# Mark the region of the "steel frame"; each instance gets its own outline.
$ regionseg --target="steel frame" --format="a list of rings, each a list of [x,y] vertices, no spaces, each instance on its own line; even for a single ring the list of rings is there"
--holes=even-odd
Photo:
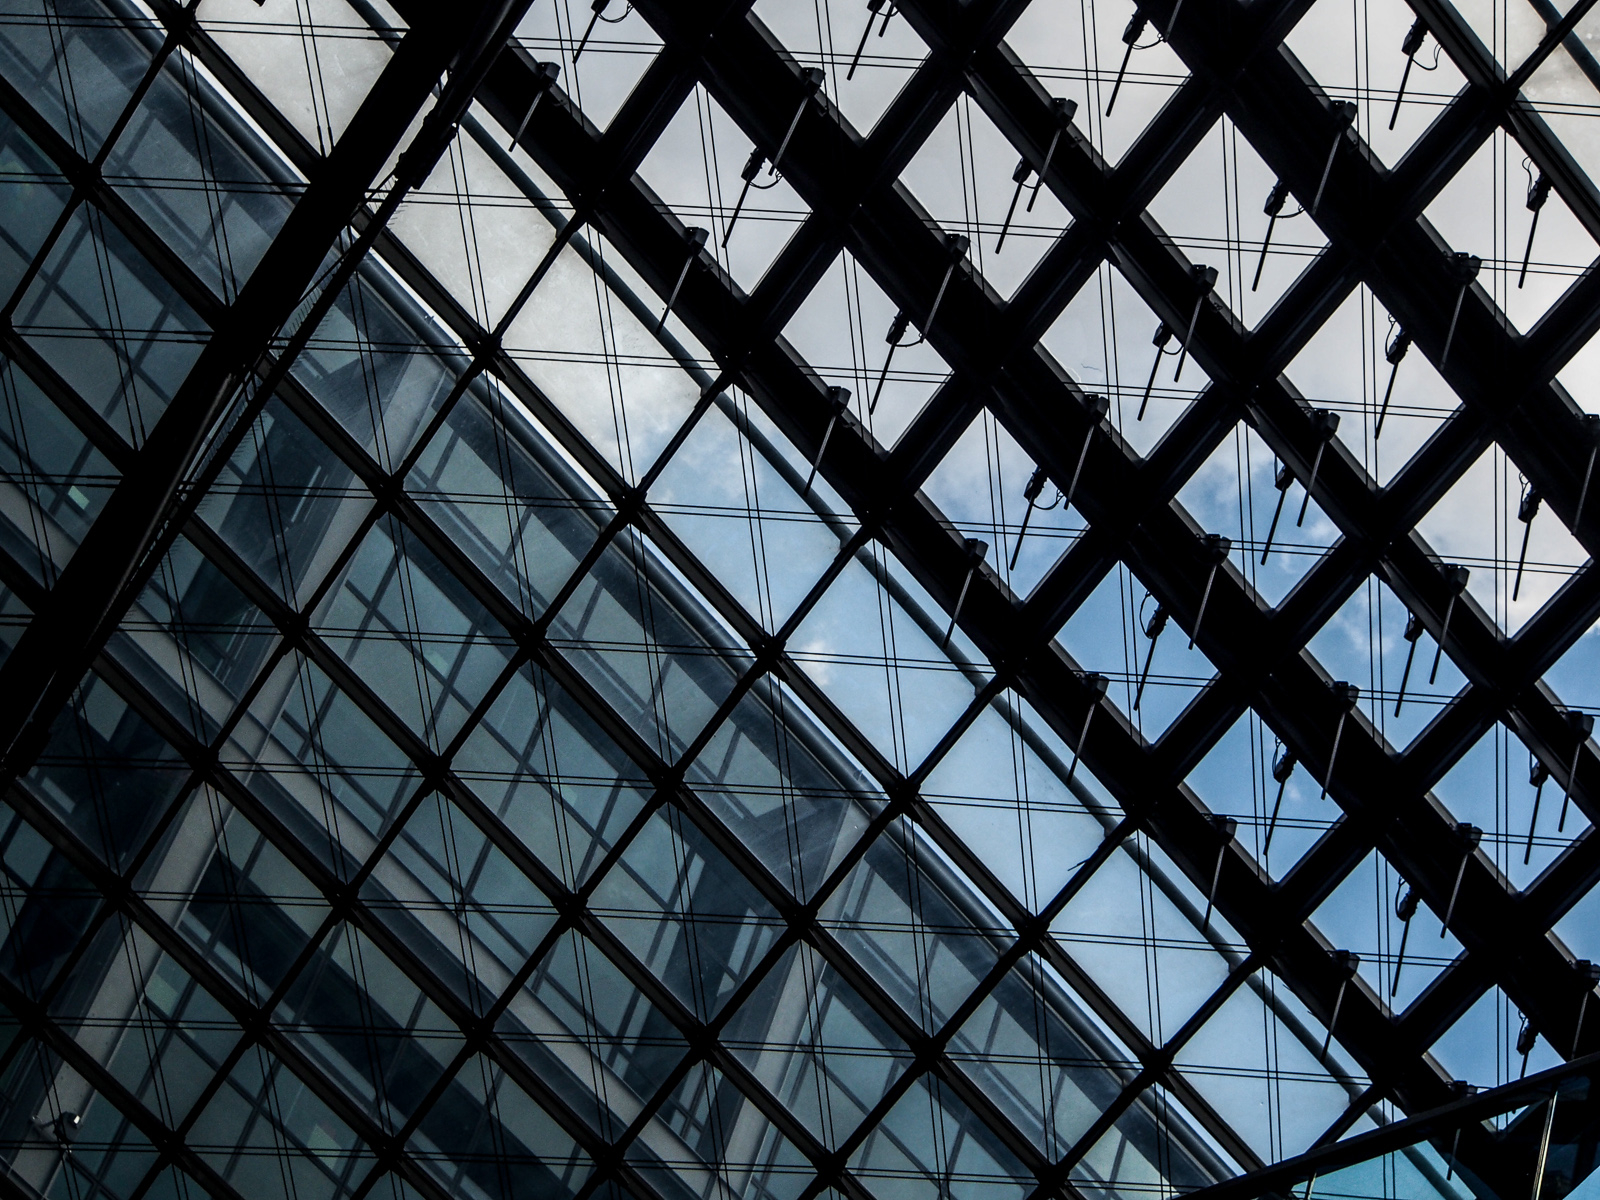
[[[1217,850],[1204,805],[1180,781],[1242,713],[1253,707],[1315,773],[1325,765],[1336,704],[1305,643],[1370,574],[1379,577],[1438,635],[1449,585],[1414,525],[1490,444],[1499,444],[1569,524],[1585,467],[1578,412],[1553,375],[1600,326],[1600,280],[1592,267],[1529,333],[1514,336],[1482,290],[1472,292],[1445,375],[1464,405],[1383,489],[1335,442],[1317,475],[1316,501],[1344,534],[1279,607],[1269,608],[1231,568],[1218,577],[1198,641],[1219,674],[1158,741],[1148,745],[1050,638],[1119,560],[1189,629],[1209,570],[1201,534],[1173,500],[1184,481],[1242,419],[1303,479],[1318,445],[1307,406],[1280,372],[1355,286],[1365,283],[1436,361],[1454,297],[1443,246],[1420,212],[1497,125],[1518,139],[1589,231],[1600,236],[1600,196],[1517,90],[1531,67],[1508,79],[1447,4],[1415,4],[1469,82],[1394,170],[1385,172],[1351,137],[1318,214],[1331,243],[1263,322],[1249,332],[1216,303],[1203,308],[1191,351],[1213,381],[1147,460],[1091,420],[1082,392],[1036,341],[1102,261],[1112,261],[1160,318],[1183,324],[1193,298],[1189,266],[1144,209],[1223,112],[1300,196],[1316,189],[1327,100],[1280,43],[1308,1],[1189,0],[1170,43],[1194,72],[1114,171],[1076,133],[1058,149],[1046,181],[1075,219],[1011,302],[959,271],[930,340],[953,372],[891,453],[846,416],[830,440],[821,470],[872,536],[888,544],[935,599],[951,607],[968,571],[960,536],[917,488],[984,406],[1063,484],[1087,433],[1092,445],[1077,492],[1091,528],[1025,602],[986,569],[972,584],[959,623],[996,670],[949,743],[1002,688],[1016,688],[1070,741],[1089,702],[1103,705],[1082,756],[1126,812],[1106,844],[1145,830],[1196,881],[1208,881]],[[850,251],[899,305],[924,305],[940,283],[942,233],[895,180],[962,90],[1037,167],[1053,128],[1047,93],[1000,41],[1025,0],[905,0],[901,8],[931,52],[869,138],[858,135],[834,108],[797,129],[784,170],[812,213],[751,296],[709,265],[688,275],[675,312],[806,456],[818,450],[828,418],[820,384],[777,334],[842,248]],[[819,1169],[818,1184],[865,1197],[837,1152],[818,1146],[587,911],[525,852],[312,631],[174,504],[198,447],[157,438],[131,455],[103,428],[144,528],[131,561],[80,556],[46,597],[22,578],[12,581],[41,617],[0,675],[7,778],[21,775],[89,660],[180,748],[202,778],[243,808],[334,902],[329,920],[349,919],[393,955],[519,1084],[562,1113],[525,1066],[324,869],[103,651],[157,532],[175,517],[286,634],[277,654],[303,653],[328,672],[420,767],[415,803],[440,786],[563,908],[560,924],[598,940],[692,1041],[699,1057],[731,1075]],[[1253,948],[1233,965],[1229,987],[1269,968],[1326,1021],[1341,977],[1308,916],[1374,847],[1442,914],[1457,866],[1449,816],[1428,790],[1497,721],[1508,725],[1563,783],[1570,758],[1563,712],[1539,677],[1600,615],[1600,584],[1592,561],[1513,639],[1468,600],[1456,611],[1447,648],[1470,683],[1411,746],[1399,752],[1362,721],[1347,731],[1331,793],[1346,814],[1285,879],[1274,881],[1236,844],[1224,859],[1216,907]],[[701,82],[759,146],[781,138],[800,90],[797,65],[739,4],[637,1],[666,48],[603,136],[567,101],[542,105],[521,140],[594,226],[664,295],[682,266],[682,227],[633,172],[692,86]],[[1371,1079],[1330,1139],[1382,1098],[1413,1112],[1440,1107],[1451,1093],[1425,1051],[1489,986],[1500,985],[1552,1044],[1582,1055],[1600,1049],[1600,1027],[1570,1046],[1582,984],[1545,931],[1600,878],[1600,837],[1592,827],[1527,892],[1516,895],[1483,856],[1472,859],[1451,926],[1465,953],[1401,1014],[1363,986],[1346,999],[1338,1035]],[[379,498],[372,519],[394,514],[457,573],[517,638],[521,653],[580,698],[659,787],[651,813],[670,799],[755,881],[787,925],[780,947],[805,938],[887,1015],[896,1007],[818,924],[682,784],[682,765],[661,761],[545,645],[543,624],[517,612],[340,428],[289,386],[288,400]],[[969,875],[1012,925],[1002,963],[1038,953],[1093,1001],[1100,991],[917,794],[917,785],[872,751],[784,651],[715,583],[626,483],[591,462],[618,506],[597,547],[631,524],[653,539],[758,650],[734,699],[769,672],[793,688],[870,768],[888,797],[877,826],[912,819]],[[368,153],[313,180],[304,220],[283,241],[305,269],[273,278],[271,296],[212,316],[221,335],[171,411],[196,440],[245,371],[271,372],[268,340],[298,303],[324,253],[353,220],[386,154]],[[1011,1139],[1045,1195],[1065,1190],[1069,1168],[1151,1084],[1170,1089],[1242,1163],[1255,1158],[1171,1067],[1178,1048],[1222,1002],[1226,988],[1163,1047],[1119,1028],[1141,1063],[1118,1104],[1059,1162]],[[202,979],[215,973],[19,787],[12,798],[124,913]],[[483,106],[513,129],[535,88],[531,57],[498,53],[504,30],[477,34]],[[1461,1159],[1504,1194],[1524,1184],[1531,1148],[1478,1132],[1462,1138]],[[898,1029],[925,1070],[1005,1129],[945,1051],[958,1020],[931,1038],[904,1020]],[[455,51],[442,43],[401,81],[410,109],[385,101],[387,153]],[[99,1086],[115,1088],[24,996],[0,998]],[[324,1098],[425,1193],[436,1187],[329,1087]],[[1570,790],[1586,816],[1600,817],[1600,759],[1586,745]],[[299,1061],[258,1009],[235,1014],[282,1059]],[[187,48],[224,73],[227,59],[158,4]],[[474,363],[518,382],[516,367],[478,330]],[[1560,47],[1593,0],[1555,23],[1535,59]],[[1594,1128],[1600,1109],[1579,1100],[1563,1107],[1563,1128]],[[222,76],[269,129],[270,109],[236,73]],[[132,514],[96,522],[96,545],[127,538]],[[373,242],[413,280],[425,274],[377,229]],[[162,1150],[221,1193],[229,1189],[175,1144]],[[522,379],[517,392],[560,431],[559,414]],[[79,186],[115,209],[115,198],[79,163]],[[1593,507],[1573,534],[1588,548],[1600,537]],[[595,1153],[605,1150],[569,1114],[562,1123]],[[626,1166],[600,1176],[650,1194]],[[861,546],[848,542],[820,589]],[[1160,26],[1169,6],[1140,5]],[[8,328],[7,352],[27,353]]]

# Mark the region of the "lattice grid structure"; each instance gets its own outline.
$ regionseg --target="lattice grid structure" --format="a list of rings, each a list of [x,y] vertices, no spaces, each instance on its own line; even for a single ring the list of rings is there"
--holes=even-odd
[[[1600,1100],[1466,1102],[1465,1093],[1600,1052],[1593,886],[1600,878],[1600,755],[1596,748],[1600,416],[1589,341],[1600,328],[1600,71],[1593,0],[1184,0],[1071,9],[1048,0],[656,0],[427,5],[408,0],[6,0],[0,7],[0,643],[0,914],[0,1195],[67,1197],[1011,1197],[1281,1193],[1270,1165],[1408,1118],[1364,1195],[1564,1196],[1594,1168]]]

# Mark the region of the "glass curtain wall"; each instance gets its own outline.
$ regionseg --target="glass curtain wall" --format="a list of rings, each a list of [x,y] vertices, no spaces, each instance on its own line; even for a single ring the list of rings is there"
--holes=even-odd
[[[1181,870],[984,655],[743,390],[729,383],[650,287],[484,108],[473,107],[427,184],[400,212],[270,396],[244,389],[190,480],[194,501],[149,580],[61,715],[39,760],[0,803],[0,1193],[67,1199],[638,1196],[641,1200],[1168,1195],[1206,1187],[1307,1149],[1354,1104],[1346,1130],[1390,1121],[1352,1057]],[[0,0],[0,644],[14,646],[205,345],[389,55],[402,22],[383,5],[296,4],[293,15],[203,0],[184,45],[167,35],[178,10],[117,0]],[[659,49],[640,19],[603,11],[582,97],[569,12],[536,0],[521,45],[535,57],[561,46],[570,101],[603,128]],[[1035,582],[1076,533],[1035,495],[1007,529]],[[773,181],[743,218],[778,251],[803,204]],[[910,356],[891,381],[885,421],[930,389],[945,367]],[[1451,962],[1453,943],[1412,951],[1413,989]],[[867,66],[891,96],[908,57],[876,48]],[[1307,854],[1329,820],[1289,815],[1285,837]],[[1048,196],[1027,237],[1058,236],[1071,223]],[[1385,975],[1351,984],[1381,1006],[1394,960],[1385,923]],[[1240,775],[1264,829],[1270,784]],[[1194,682],[1165,667],[1153,686],[1187,698]]]

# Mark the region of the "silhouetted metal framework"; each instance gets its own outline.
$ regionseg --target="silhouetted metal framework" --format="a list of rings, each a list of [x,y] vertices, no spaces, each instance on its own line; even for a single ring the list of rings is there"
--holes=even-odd
[[[1303,481],[1319,448],[1309,409],[1278,373],[1358,283],[1365,283],[1437,363],[1457,296],[1445,248],[1419,217],[1427,202],[1499,124],[1511,130],[1591,231],[1600,232],[1595,191],[1517,90],[1592,6],[1575,4],[1509,80],[1452,12],[1419,6],[1470,82],[1391,173],[1352,145],[1329,183],[1317,216],[1332,244],[1251,334],[1211,299],[1202,308],[1191,351],[1214,382],[1143,463],[1096,424],[1076,498],[1091,528],[1024,605],[986,569],[969,589],[959,621],[1000,673],[1073,741],[1087,703],[1104,703],[1082,756],[1127,810],[1204,887],[1217,845],[1204,808],[1178,781],[1250,705],[1317,776],[1324,771],[1340,709],[1326,679],[1302,648],[1370,573],[1380,576],[1437,637],[1451,593],[1445,575],[1412,527],[1494,439],[1566,521],[1574,515],[1588,458],[1579,410],[1552,382],[1557,369],[1600,325],[1600,291],[1592,268],[1526,337],[1511,337],[1480,288],[1470,293],[1444,374],[1465,404],[1382,490],[1336,442],[1322,458],[1314,496],[1345,536],[1274,611],[1229,568],[1218,575],[1197,640],[1219,674],[1157,744],[1146,746],[1047,639],[1121,558],[1183,627],[1191,629],[1211,567],[1200,533],[1167,504],[1238,420],[1246,420]],[[1107,256],[1169,327],[1185,328],[1195,299],[1190,266],[1142,209],[1224,111],[1297,195],[1314,195],[1324,165],[1330,104],[1278,43],[1308,5],[1191,2],[1169,40],[1193,73],[1114,171],[1078,135],[1056,151],[1045,181],[1076,219],[1009,303],[964,270],[952,281],[929,339],[954,372],[890,454],[845,417],[829,439],[820,470],[938,601],[953,608],[969,567],[961,539],[915,489],[984,404],[1065,488],[1091,420],[1081,390],[1050,367],[1036,340]],[[998,41],[1022,5],[909,3],[901,8],[932,52],[866,140],[834,109],[795,130],[784,172],[813,213],[751,297],[708,266],[686,279],[675,310],[806,454],[816,453],[830,418],[822,388],[773,338],[842,246],[863,263],[898,306],[919,312],[931,304],[946,262],[943,234],[894,180],[963,89],[1039,169],[1055,127],[1048,94]],[[1330,1019],[1342,975],[1304,920],[1371,848],[1377,847],[1443,916],[1462,855],[1453,827],[1427,791],[1479,736],[1503,719],[1563,783],[1573,760],[1565,718],[1538,678],[1600,615],[1600,592],[1592,560],[1527,628],[1508,641],[1470,600],[1457,607],[1446,646],[1471,683],[1404,756],[1383,745],[1364,721],[1350,723],[1330,791],[1347,817],[1276,887],[1236,845],[1222,868],[1217,906],[1253,946],[1252,961],[1284,977],[1320,1019]],[[1569,1051],[1587,983],[1541,935],[1600,875],[1592,829],[1527,896],[1512,896],[1485,860],[1469,863],[1450,927],[1467,951],[1399,1021],[1366,991],[1346,998],[1339,1029],[1375,1083],[1348,1110],[1349,1122],[1384,1094],[1413,1111],[1443,1103],[1449,1087],[1422,1052],[1492,984],[1499,984],[1554,1046]],[[671,110],[697,79],[761,147],[781,141],[803,89],[798,66],[754,25],[711,7],[640,3],[668,50],[628,104]],[[607,177],[620,143],[554,105],[532,120],[522,143],[664,296],[683,262],[683,229],[641,183]],[[1531,1148],[1483,1144],[1460,1152],[1509,1195],[1531,1182]],[[529,101],[528,63],[506,59],[491,75],[483,101],[505,122]],[[1600,763],[1585,745],[1571,794],[1591,820],[1599,811]],[[1012,907],[1019,945],[1049,953],[1044,923]],[[1164,1076],[1172,1048],[1149,1056],[1137,1087]],[[1587,548],[1600,536],[1600,515],[1590,508],[1574,533]],[[1561,1121],[1593,1123],[1595,1110],[1573,1105]],[[1045,1189],[1059,1181],[1072,1155],[1040,1175]],[[1600,1027],[1587,1026],[1579,1052],[1600,1047]],[[917,818],[936,831],[940,820],[924,806]],[[1166,7],[1139,6],[1160,27]]]
[[[1576,2],[1510,78],[1446,5],[1414,4],[1469,82],[1391,172],[1347,133],[1316,217],[1330,244],[1253,331],[1208,296],[1188,348],[1213,381],[1146,459],[1131,452],[1037,343],[1077,290],[1109,259],[1169,327],[1186,328],[1196,301],[1193,268],[1144,210],[1224,112],[1297,196],[1316,194],[1334,121],[1329,102],[1280,45],[1309,0],[1188,0],[1168,40],[1192,73],[1114,170],[1074,128],[1052,154],[1045,181],[1075,219],[1009,302],[964,264],[952,276],[929,340],[953,372],[891,452],[829,404],[825,386],[777,335],[843,248],[860,260],[899,308],[924,312],[945,285],[946,237],[896,179],[963,91],[1039,170],[1057,127],[1050,96],[1000,40],[1027,0],[900,0],[899,9],[932,51],[865,139],[823,95],[788,143],[783,172],[811,213],[750,296],[706,258],[684,275],[685,228],[634,172],[693,86],[701,83],[759,147],[779,144],[808,91],[799,66],[738,3],[634,0],[665,46],[603,135],[559,92],[524,118],[546,80],[525,50],[502,48],[524,5],[396,6],[412,25],[351,129],[321,164],[178,6],[154,0],[156,14],[282,146],[299,148],[310,183],[251,285],[223,308],[64,140],[7,84],[0,104],[143,249],[217,331],[153,434],[131,451],[61,384],[50,393],[120,468],[124,481],[79,553],[48,592],[23,574],[5,581],[38,615],[0,673],[0,737],[8,782],[24,775],[90,664],[137,702],[142,685],[102,652],[107,638],[178,533],[197,541],[286,636],[282,650],[311,658],[408,754],[419,782],[408,812],[438,788],[488,830],[496,824],[435,749],[389,714],[360,678],[193,516],[215,427],[242,379],[284,399],[375,495],[372,522],[396,517],[515,638],[514,664],[548,671],[627,752],[656,789],[646,816],[672,801],[756,886],[784,926],[769,955],[805,940],[893,1024],[915,1059],[853,1138],[862,1139],[923,1072],[933,1074],[987,1123],[1037,1178],[1036,1196],[1070,1194],[1069,1169],[1153,1084],[1165,1088],[1243,1165],[1259,1160],[1172,1066],[1179,1049],[1256,970],[1271,970],[1326,1024],[1342,994],[1337,1036],[1373,1081],[1325,1137],[1335,1139],[1381,1099],[1420,1113],[1454,1098],[1426,1048],[1496,984],[1566,1058],[1600,1052],[1600,1019],[1575,1027],[1589,982],[1543,935],[1600,877],[1600,831],[1591,826],[1527,894],[1514,894],[1483,856],[1467,856],[1431,787],[1498,721],[1515,731],[1592,821],[1600,819],[1600,756],[1587,741],[1575,760],[1568,717],[1540,677],[1600,616],[1600,578],[1593,558],[1520,633],[1507,639],[1467,595],[1458,598],[1444,645],[1470,682],[1403,754],[1351,713],[1328,790],[1345,814],[1289,875],[1275,884],[1236,841],[1223,853],[1215,906],[1251,947],[1231,960],[1229,981],[1162,1047],[1102,1003],[1096,1008],[1140,1060],[1117,1099],[1061,1159],[1044,1158],[949,1058],[948,1039],[1013,965],[1037,954],[1095,1003],[1102,993],[1047,936],[1050,922],[1127,835],[1144,830],[1205,890],[1219,849],[1209,812],[1181,780],[1249,708],[1321,779],[1344,710],[1306,642],[1374,574],[1441,638],[1452,583],[1413,527],[1494,442],[1571,527],[1590,458],[1582,417],[1553,376],[1600,327],[1600,279],[1591,267],[1526,335],[1513,336],[1482,289],[1469,289],[1443,374],[1464,404],[1382,489],[1337,441],[1326,444],[1282,370],[1359,283],[1367,286],[1439,365],[1461,287],[1421,210],[1497,127],[1511,131],[1591,235],[1600,238],[1600,196],[1518,90],[1595,3]],[[1022,694],[1081,756],[1123,807],[1122,821],[1040,915],[1026,911],[942,819],[787,656],[799,615],[768,637],[648,507],[647,486],[629,488],[573,435],[568,448],[612,493],[586,564],[633,528],[643,531],[756,650],[722,706],[728,713],[769,675],[789,686],[868,769],[886,797],[875,828],[911,817],[1011,925],[990,974],[936,1034],[913,1025],[817,919],[820,903],[872,844],[865,835],[810,901],[797,902],[683,782],[700,742],[670,762],[640,738],[549,645],[548,623],[513,606],[419,504],[286,374],[313,319],[291,320],[314,287],[330,250],[348,273],[373,246],[464,338],[475,356],[455,395],[505,351],[382,230],[383,163],[434,90],[440,98],[392,186],[419,184],[473,97],[510,130],[577,207],[550,256],[592,224],[664,298],[682,281],[673,310],[720,363],[720,376],[700,379],[702,413],[737,381],[848,503],[862,523],[812,593],[818,596],[869,538],[881,539],[949,612],[997,670],[945,740],[951,742],[1006,688]],[[1065,489],[1089,440],[1074,496],[1090,527],[1025,602],[982,567],[918,486],[985,407]],[[1343,534],[1280,606],[1268,606],[1230,565],[1216,572],[1203,533],[1171,503],[1181,486],[1242,420],[1304,481],[1320,455],[1313,496]],[[1213,663],[1218,674],[1156,743],[1147,743],[1051,638],[1117,563],[1126,563]],[[1443,917],[1465,951],[1402,1015],[1344,972],[1308,917],[1375,847]],[[694,1049],[628,1132],[600,1140],[493,1031],[497,1009],[474,1013],[435,980],[426,992],[465,1033],[604,1166],[589,1184],[652,1193],[618,1151],[696,1061],[743,1081],[750,1074],[705,1022],[636,963],[627,972]],[[359,898],[363,875],[332,872],[217,762],[213,751],[147,696],[138,707],[202,779],[240,808],[348,920],[424,981],[430,970]],[[13,786],[12,802],[109,901],[201,981],[216,971],[47,808]],[[1527,1194],[1539,1130],[1522,1121],[1501,1138],[1468,1125],[1459,1161],[1503,1197]],[[553,939],[576,928],[624,964],[634,960],[587,904],[513,840],[499,846],[558,903]],[[847,1165],[855,1140],[829,1150],[753,1083],[746,1091],[818,1172],[807,1198],[830,1186],[865,1200]],[[317,1094],[423,1195],[446,1194],[403,1150],[415,1123],[387,1134],[324,1080]],[[5,983],[0,998],[24,1028],[109,1095],[120,1086],[53,1023],[38,1001]],[[272,1026],[270,1001],[231,1013],[251,1035],[313,1082],[321,1072]],[[1600,1127],[1600,1097],[1562,1103],[1557,1135],[1593,1160]],[[152,1125],[152,1144],[220,1196],[234,1191],[176,1135]],[[3,350],[43,380],[52,372],[7,324]],[[1600,504],[1589,503],[1572,532],[1591,553],[1600,547]],[[560,433],[564,421],[530,389],[519,397]],[[1139,5],[1163,29],[1172,6]]]

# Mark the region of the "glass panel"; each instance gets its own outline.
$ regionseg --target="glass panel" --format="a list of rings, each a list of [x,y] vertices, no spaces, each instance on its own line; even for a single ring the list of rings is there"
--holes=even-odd
[[[645,804],[653,789],[644,775],[564,690],[539,668],[525,665],[514,674],[480,723],[473,729],[453,761],[454,770],[543,864],[569,888],[584,884]]]
[[[0,422],[0,472],[6,483],[0,485],[0,505],[7,520],[0,527],[0,539],[9,553],[43,584],[52,584],[106,503],[118,480],[118,472],[18,365],[0,355],[0,396],[5,404]]]
[[[337,870],[354,870],[349,861],[361,862],[419,778],[412,763],[359,707],[316,666],[296,653],[284,657],[253,698],[249,713],[223,752],[223,761],[246,777],[251,789],[290,822],[310,820],[325,833],[312,840]]]
[[[708,1199],[737,1196],[796,1200],[815,1173],[808,1161],[749,1102],[726,1075],[704,1063],[692,1066],[662,1108],[662,1117],[627,1148],[628,1162],[664,1196]]]
[[[437,792],[422,801],[383,860],[363,886],[361,895],[375,914],[475,1011],[482,1013],[508,989],[515,974],[542,943],[557,920],[553,904],[496,844],[456,806]]]
[[[729,692],[750,655],[663,568],[648,542],[630,529],[622,532],[572,595],[551,627],[550,639],[630,723],[655,753],[670,761],[679,756]]]
[[[284,996],[274,1015],[312,1061],[321,1065],[352,1099],[387,1131],[394,1132],[411,1116],[463,1042],[459,1031],[407,976],[363,934],[346,922],[329,932]]]
[[[241,1034],[223,1006],[142,931],[119,918],[105,923],[68,985],[52,1000],[51,1014],[72,1032],[78,1044],[107,1069],[115,1080],[167,1126],[175,1127],[184,1120]]]
[[[180,898],[170,919],[211,962],[217,971],[255,1003],[262,1003],[283,982],[307,943],[320,929],[328,908],[324,899],[274,844],[208,789],[200,789],[179,822],[179,836],[174,839],[180,852],[169,859],[149,890],[157,893],[178,891]]]
[[[1032,1192],[1038,1181],[937,1077],[920,1077],[851,1158],[851,1167],[872,1189],[892,1188],[897,1196],[933,1200],[1019,1200]]]
[[[194,363],[207,332],[205,324],[103,214],[89,206],[77,208],[12,318],[16,327],[71,387],[131,443],[141,444]]]
[[[102,904],[98,891],[34,828],[23,821],[9,805],[0,804],[0,974],[30,997],[37,997],[47,988],[91,924]]]
[[[408,489],[451,540],[530,618],[541,614],[588,550],[611,513],[610,505],[595,495],[491,375],[485,385],[474,386],[452,410],[407,477]]]
[[[594,1167],[590,1159],[570,1135],[494,1063],[477,1055],[460,1070],[450,1088],[421,1124],[406,1148],[450,1195],[475,1200],[515,1200],[533,1196],[562,1200],[578,1192]]]
[[[814,727],[796,700],[768,675],[755,684],[713,736],[686,777],[724,823],[798,899],[808,899],[861,834],[882,799],[866,775]]]
[[[71,194],[62,173],[6,115],[0,112],[0,209],[8,215],[0,232],[0,304],[5,304]],[[0,18],[0,45],[10,32],[4,18]]]
[[[342,574],[341,581],[312,620],[327,642],[386,704],[437,751],[449,743],[507,663],[513,650],[510,637],[455,577],[394,518],[386,518],[370,529]]]
[[[832,1149],[841,1145],[911,1064],[913,1055],[880,1014],[812,948],[803,944],[786,953],[724,1029],[722,1041],[770,1093],[786,1106],[820,1142]]]
[[[685,1008],[703,1021],[713,1016],[776,939],[781,925],[776,914],[726,858],[677,809],[670,806],[652,816],[595,890],[591,908],[626,948],[661,980]]]
[[[52,728],[48,743],[27,777],[29,784],[81,840],[118,873],[127,867],[188,778],[190,769],[177,753],[115,690],[93,673],[80,686]]]
[[[371,1163],[371,1152],[325,1102],[265,1049],[257,1045],[245,1053],[194,1123],[185,1141],[242,1195],[272,1200],[334,1200],[350,1193],[360,1183]]]
[[[688,1046],[677,1027],[588,939],[572,931],[563,934],[497,1023],[497,1034],[603,1138],[616,1139],[636,1119],[684,1056]]]
[[[367,263],[345,287],[293,366],[293,373],[388,473],[396,469],[465,364],[465,356],[408,300],[380,267]]]
[[[879,837],[842,885],[823,905],[820,919],[882,989],[930,1034],[943,1027],[998,957],[1010,934],[939,854],[923,843],[918,833],[902,820]]]
[[[231,302],[259,262],[292,207],[286,192],[296,185],[294,179],[265,152],[226,105],[211,100],[193,62],[181,52],[172,56],[144,99],[104,165],[104,175],[155,232],[224,300]]]
[[[152,21],[119,5],[114,11],[94,0],[6,0],[0,8],[0,73],[86,158],[94,155],[124,108],[150,57],[145,40],[154,34]]]
[[[369,493],[354,480],[353,472],[276,398],[264,407],[198,507],[200,515],[262,579],[292,605],[308,596],[354,535],[372,502]]]
[[[210,743],[251,683],[278,638],[268,619],[224,572],[185,538],[179,538],[162,560],[110,646],[112,652],[197,740]]]

